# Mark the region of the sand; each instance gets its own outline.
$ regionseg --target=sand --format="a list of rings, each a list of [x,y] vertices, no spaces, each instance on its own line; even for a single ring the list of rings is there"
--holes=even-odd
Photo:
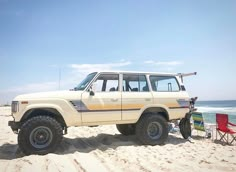
[[[26,172],[48,171],[52,172],[61,171],[73,172],[84,171],[94,172],[113,171],[126,171],[130,172],[149,171],[188,171],[210,171],[214,172],[221,171],[236,171],[236,145],[229,146],[201,136],[193,136],[194,144],[182,139],[179,133],[169,135],[168,139],[165,145],[159,146],[144,146],[139,144],[134,136],[124,136],[119,133],[114,125],[101,126],[95,127],[72,127],[68,129],[68,134],[64,136],[63,140],[56,152],[42,156],[36,155],[24,156],[18,148],[17,141],[17,135],[13,133],[7,125],[8,121],[13,119],[10,115],[10,108],[0,107],[0,171],[3,172],[7,171]]]

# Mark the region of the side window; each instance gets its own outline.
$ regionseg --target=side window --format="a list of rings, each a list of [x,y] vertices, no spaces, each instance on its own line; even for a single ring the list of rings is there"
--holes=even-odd
[[[95,91],[98,92],[103,92],[118,91],[119,81],[119,75],[117,74],[101,74],[97,79],[95,82],[96,84]]]
[[[164,92],[176,92],[180,90],[179,85],[175,77],[169,76],[150,76],[150,80],[153,91]]]
[[[149,89],[145,75],[140,75],[128,74],[124,74],[123,77],[123,91],[126,92],[144,92],[149,91]]]

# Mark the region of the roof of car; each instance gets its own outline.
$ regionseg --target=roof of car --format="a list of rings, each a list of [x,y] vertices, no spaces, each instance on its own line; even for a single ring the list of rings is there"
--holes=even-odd
[[[134,74],[146,74],[161,75],[176,76],[179,74],[175,73],[169,73],[155,72],[151,72],[137,71],[98,71],[98,73],[120,73],[125,74],[123,73]]]

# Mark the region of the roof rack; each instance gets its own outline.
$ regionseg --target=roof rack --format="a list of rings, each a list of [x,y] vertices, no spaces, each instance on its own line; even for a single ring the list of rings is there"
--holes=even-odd
[[[179,73],[176,75],[180,77],[182,82],[183,82],[183,77],[195,75],[197,75],[197,72],[194,72],[190,73]]]

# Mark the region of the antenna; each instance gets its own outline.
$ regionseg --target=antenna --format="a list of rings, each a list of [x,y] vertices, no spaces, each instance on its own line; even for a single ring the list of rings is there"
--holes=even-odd
[[[61,83],[61,67],[59,67],[59,74],[58,87],[60,91]]]

